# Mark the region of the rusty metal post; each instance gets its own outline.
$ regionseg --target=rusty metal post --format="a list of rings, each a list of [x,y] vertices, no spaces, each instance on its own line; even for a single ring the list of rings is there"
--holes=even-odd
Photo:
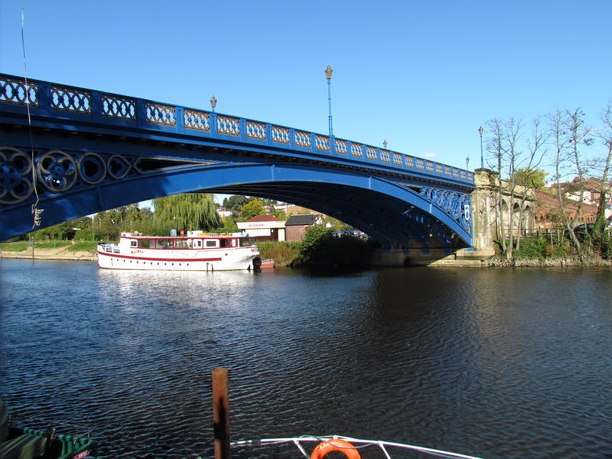
[[[228,373],[227,368],[214,368],[212,374],[213,419],[214,437],[214,459],[230,459],[230,434],[229,411]]]

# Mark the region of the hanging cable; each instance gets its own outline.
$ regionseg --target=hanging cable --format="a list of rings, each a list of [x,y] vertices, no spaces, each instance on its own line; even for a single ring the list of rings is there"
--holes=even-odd
[[[32,206],[31,209],[33,217],[33,224],[32,229],[42,224],[42,213],[44,209],[38,209],[39,197],[36,185],[36,179],[35,156],[33,141],[32,126],[30,107],[30,89],[28,79],[25,39],[25,12],[24,1],[21,0],[21,37],[24,72],[25,96],[25,102],[27,110],[30,144],[30,150],[32,166],[32,183],[35,196],[35,202]]]

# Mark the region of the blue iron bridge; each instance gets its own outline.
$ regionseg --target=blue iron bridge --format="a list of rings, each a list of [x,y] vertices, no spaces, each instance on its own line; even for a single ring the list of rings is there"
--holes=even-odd
[[[330,215],[364,232],[381,243],[383,248],[428,251],[433,248],[451,251],[472,245],[471,194],[475,186],[472,172],[382,148],[284,126],[208,111],[5,74],[0,74],[0,241],[34,230],[124,205],[179,193],[200,192],[254,196],[292,203]]]

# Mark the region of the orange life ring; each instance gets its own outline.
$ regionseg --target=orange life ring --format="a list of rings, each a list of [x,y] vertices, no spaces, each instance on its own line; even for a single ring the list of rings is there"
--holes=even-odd
[[[331,439],[318,444],[311,454],[310,459],[323,459],[329,452],[338,451],[343,454],[349,459],[361,459],[361,457],[357,450],[350,442],[340,439]]]

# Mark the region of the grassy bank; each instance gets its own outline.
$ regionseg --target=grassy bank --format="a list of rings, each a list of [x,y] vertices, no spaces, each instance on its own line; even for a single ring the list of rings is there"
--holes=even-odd
[[[277,241],[279,242],[266,241],[268,242],[258,242],[257,245],[262,259],[274,259],[277,266],[291,266],[298,258],[300,254],[300,250],[301,242]]]
[[[59,241],[37,242],[31,243],[27,241],[19,241],[21,242],[4,243],[0,243],[0,250],[10,253],[19,253],[29,251],[34,247],[34,250],[55,250],[65,248],[67,252],[88,252],[95,256],[97,243],[92,241],[79,242],[63,241]]]
[[[501,242],[497,244],[497,255],[488,262],[488,266],[541,267],[562,267],[585,266],[612,266],[612,240],[608,234],[596,243],[594,239],[585,236],[581,237],[581,250],[577,251],[568,238],[549,238],[541,236],[535,237],[526,237],[521,239],[519,248],[514,250],[513,259],[509,261],[501,252]],[[506,241],[507,246],[510,241]]]

